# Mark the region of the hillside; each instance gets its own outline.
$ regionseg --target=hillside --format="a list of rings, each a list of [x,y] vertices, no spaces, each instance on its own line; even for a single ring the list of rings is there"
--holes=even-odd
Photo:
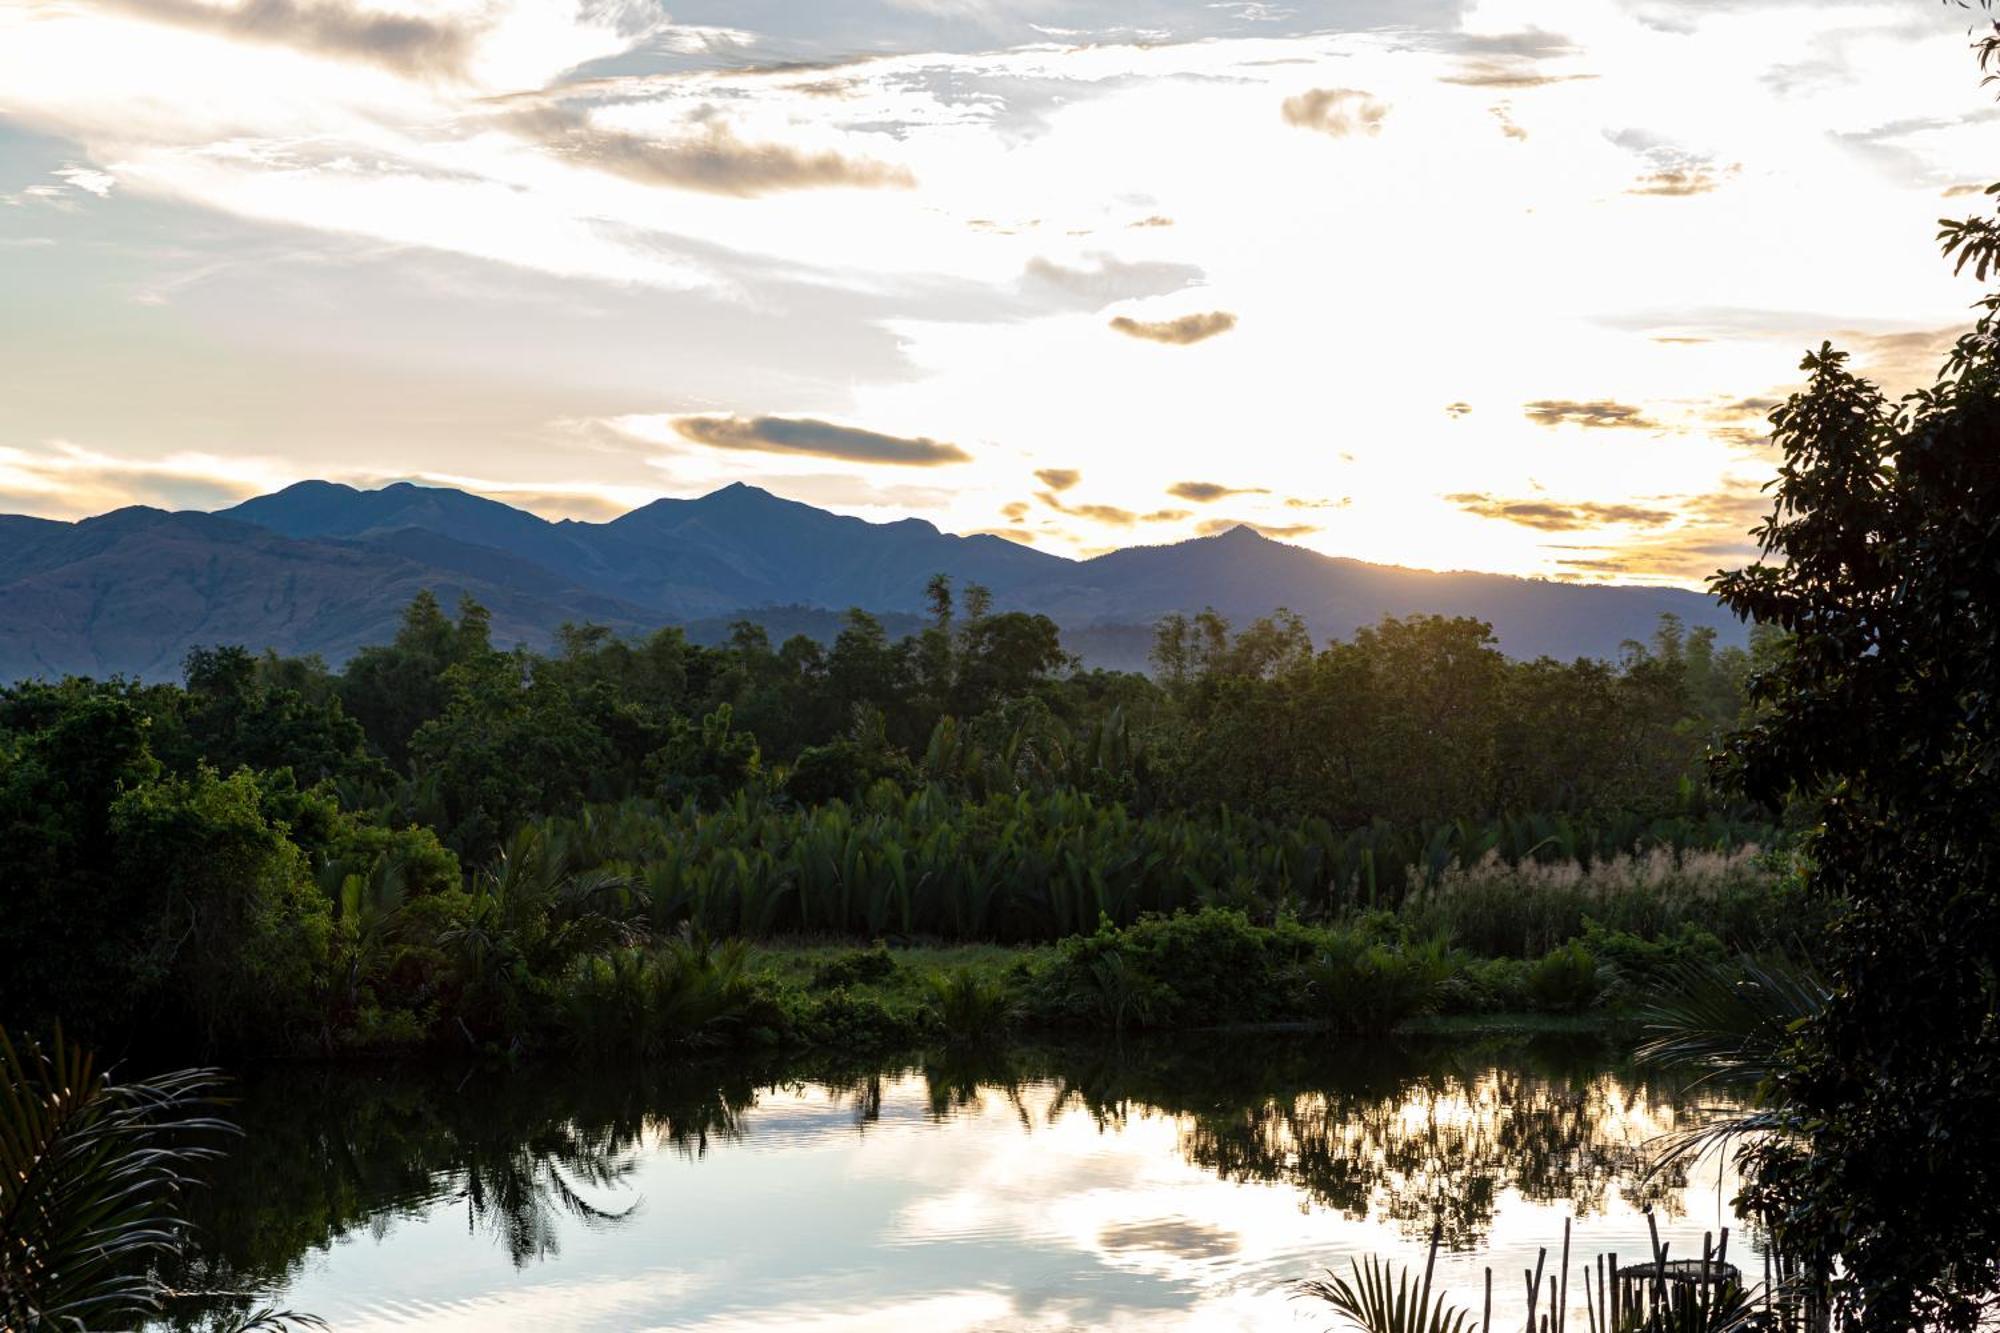
[[[1283,605],[1299,613],[1322,640],[1391,614],[1475,615],[1493,624],[1503,648],[1514,656],[1614,656],[1622,640],[1645,637],[1665,611],[1739,641],[1743,628],[1707,597],[1677,589],[1573,586],[1487,574],[1425,572],[1328,557],[1239,528],[1217,536],[1069,561],[990,536],[956,537],[918,519],[871,524],[736,484],[695,500],[661,500],[606,523],[554,521],[459,491],[400,484],[373,491],[309,481],[214,514],[130,508],[71,523],[0,515],[0,678],[106,673],[170,677],[191,645],[227,642],[342,661],[360,645],[389,637],[403,605],[422,587],[450,602],[468,594],[491,608],[498,642],[544,644],[562,622],[592,620],[629,634],[682,622],[701,638],[717,638],[735,618],[770,618],[773,630],[830,637],[848,606],[904,616],[921,610],[925,582],[936,572],[993,589],[999,607],[1043,611],[1061,622],[1087,660],[1108,666],[1143,666],[1146,627],[1163,614],[1212,606],[1239,623]]]

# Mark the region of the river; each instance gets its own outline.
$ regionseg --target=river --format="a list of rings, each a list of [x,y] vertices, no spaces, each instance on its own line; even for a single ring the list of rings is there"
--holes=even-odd
[[[1667,1084],[1635,1073],[1598,1042],[1483,1039],[1342,1045],[1321,1038],[1210,1036],[877,1061],[756,1059],[580,1073],[567,1069],[274,1068],[244,1078],[234,1112],[246,1134],[193,1202],[201,1229],[194,1260],[174,1285],[223,1295],[180,1303],[170,1327],[199,1327],[220,1308],[275,1304],[320,1314],[339,1333],[381,1330],[793,1330],[1310,1329],[1337,1325],[1329,1307],[1295,1297],[1294,1282],[1371,1254],[1421,1266],[1434,1226],[1443,1238],[1436,1279],[1478,1318],[1492,1268],[1496,1327],[1517,1326],[1540,1248],[1554,1272],[1565,1219],[1573,1220],[1572,1328],[1587,1327],[1579,1267],[1601,1251],[1646,1258],[1649,1207],[1675,1257],[1700,1257],[1703,1235],[1732,1227],[1731,1259],[1759,1262],[1716,1160],[1647,1177],[1649,1148],[1702,1113]]]

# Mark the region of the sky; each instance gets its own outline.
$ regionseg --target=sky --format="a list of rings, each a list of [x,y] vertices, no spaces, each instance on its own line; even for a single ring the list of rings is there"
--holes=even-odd
[[[1829,338],[1895,393],[1926,382],[1980,291],[1937,258],[1935,220],[1984,210],[1997,105],[1977,84],[1965,11],[1928,0],[1564,0],[1082,0],[436,0],[402,7],[346,0],[0,0],[0,510],[70,519],[133,503],[208,510],[305,478],[456,485],[552,516],[604,519],[663,495],[693,497],[738,480],[843,513],[994,533],[1067,557],[1195,537],[1242,523],[1323,552],[1403,565],[1690,586],[1749,557],[1775,465],[1763,418],[1798,381],[1801,354]]]

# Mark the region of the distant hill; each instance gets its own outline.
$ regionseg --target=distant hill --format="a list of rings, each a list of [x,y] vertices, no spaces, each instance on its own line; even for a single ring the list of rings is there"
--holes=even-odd
[[[1622,640],[1648,636],[1663,611],[1740,642],[1744,628],[1707,596],[1675,589],[1572,585],[1486,574],[1426,572],[1331,558],[1238,528],[1217,536],[1072,561],[990,536],[952,536],[919,519],[879,524],[836,515],[739,483],[695,500],[661,500],[606,523],[550,520],[457,490],[399,484],[372,491],[312,480],[213,514],[129,508],[72,523],[0,515],[0,678],[118,673],[172,678],[190,646],[231,642],[342,661],[360,646],[389,638],[408,599],[429,587],[448,603],[468,594],[492,609],[496,642],[543,645],[564,621],[596,621],[628,634],[680,622],[700,641],[718,641],[736,619],[766,620],[775,641],[795,631],[829,639],[849,606],[889,615],[892,632],[910,627],[932,573],[991,588],[1000,607],[1044,611],[1064,625],[1070,645],[1096,665],[1142,667],[1150,624],[1163,614],[1212,606],[1239,623],[1283,605],[1301,614],[1321,640],[1396,613],[1475,615],[1493,624],[1503,648],[1514,656],[1614,656]]]

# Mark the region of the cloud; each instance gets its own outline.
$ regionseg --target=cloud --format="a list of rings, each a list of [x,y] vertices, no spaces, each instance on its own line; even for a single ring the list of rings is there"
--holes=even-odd
[[[1932,384],[1945,356],[1967,330],[1954,325],[1948,328],[1887,332],[1837,331],[1832,338],[1836,346],[1847,346],[1853,349],[1858,368],[1893,394]]]
[[[1450,49],[1461,53],[1533,60],[1576,54],[1579,49],[1569,37],[1537,29],[1528,29],[1517,32],[1492,34],[1461,33],[1452,35],[1447,44]]]
[[[1133,222],[1127,225],[1132,228],[1152,228],[1169,227],[1175,225],[1173,218],[1163,215],[1154,214]]]
[[[462,74],[482,28],[469,22],[351,7],[328,0],[248,0],[238,5],[217,5],[198,0],[111,0],[115,7],[145,18],[338,58],[373,63],[406,75],[455,76]]]
[[[665,141],[596,125],[585,113],[571,108],[544,106],[509,113],[503,121],[511,130],[562,159],[649,185],[660,185],[738,197],[750,197],[779,191],[821,188],[912,188],[917,181],[904,166],[823,150],[813,151],[780,144],[743,142],[723,121],[712,119],[696,123],[686,137]]]
[[[1178,498],[1199,503],[1210,503],[1225,497],[1242,494],[1268,494],[1268,488],[1234,488],[1211,482],[1183,481],[1174,484],[1168,488],[1168,493]]]
[[[1507,137],[1519,141],[1525,141],[1529,138],[1528,131],[1513,121],[1508,107],[1504,104],[1490,107],[1489,111],[1500,123],[1501,132]]]
[[[1014,527],[974,529],[970,535],[987,535],[999,537],[1019,544],[1028,545],[1035,543],[1036,534],[1028,530]]]
[[[1100,254],[1091,256],[1088,265],[1066,265],[1040,256],[1029,259],[1023,270],[1024,284],[1053,289],[1087,301],[1096,308],[1114,301],[1169,294],[1201,281],[1203,270],[1193,265],[1153,261],[1129,262]]]
[[[1772,500],[1749,483],[1734,489],[1693,495],[1648,497],[1671,507],[1686,525],[1670,530],[1639,534],[1614,546],[1550,544],[1550,549],[1578,551],[1578,555],[1556,561],[1557,566],[1583,574],[1602,576],[1637,576],[1649,581],[1672,579],[1694,581],[1712,574],[1720,567],[1738,567],[1755,559],[1758,548],[1747,532],[1771,516]]]
[[[587,490],[527,489],[473,484],[460,487],[494,500],[550,518],[569,518],[597,522],[608,521],[631,511],[635,506],[619,498]],[[442,484],[426,478],[421,484]]]
[[[1718,172],[1705,166],[1660,169],[1643,175],[1626,193],[1631,195],[1662,197],[1685,197],[1713,192],[1741,168],[1737,163]]]
[[[1596,429],[1628,428],[1633,429],[1657,429],[1660,425],[1646,416],[1640,407],[1607,400],[1582,401],[1564,400],[1536,400],[1524,404],[1524,412],[1530,420],[1545,426],[1569,423]]]
[[[1595,74],[1544,74],[1527,61],[1491,59],[1462,62],[1456,73],[1439,77],[1440,82],[1462,86],[1486,88],[1524,89],[1566,82],[1596,79]]]
[[[1132,526],[1140,521],[1140,515],[1133,511],[1115,506],[1096,504],[1065,505],[1053,493],[1038,493],[1038,498],[1051,507],[1067,515],[1085,518],[1097,522],[1113,526]]]
[[[1940,192],[1943,198],[1952,198],[1981,195],[1988,192],[1990,185],[1983,183],[1963,183],[1950,186]]]
[[[1460,400],[1446,405],[1445,410],[1447,414],[1455,419],[1462,418],[1473,410],[1471,404]]]
[[[1311,499],[1300,497],[1287,497],[1284,502],[1286,508],[1301,510],[1319,510],[1348,508],[1352,502],[1352,497]]]
[[[67,164],[51,173],[75,189],[91,194],[100,199],[107,197],[116,183],[116,178],[105,172],[77,164]]]
[[[1059,492],[1070,489],[1080,482],[1082,475],[1079,470],[1049,468],[1037,470],[1034,476],[1052,491]]]
[[[674,431],[689,441],[714,448],[805,455],[869,463],[923,466],[968,462],[972,457],[956,445],[922,437],[897,437],[809,418],[688,416],[673,420]]]
[[[1782,399],[1766,396],[1752,396],[1735,400],[1717,407],[1710,415],[1722,419],[1737,417],[1754,417],[1762,420],[1783,403]]]
[[[171,509],[212,509],[232,504],[297,479],[281,469],[286,465],[269,459],[226,457],[192,451],[142,459],[123,457],[61,441],[42,451],[0,447],[0,509],[66,520],[85,517],[136,504]]]
[[[1205,521],[1198,526],[1197,531],[1201,536],[1214,536],[1240,527],[1247,528],[1267,538],[1282,539],[1307,535],[1320,530],[1317,525],[1305,524],[1274,525],[1257,523],[1236,519],[1215,519]]]
[[[1052,491],[1037,492],[1036,498],[1051,509],[1069,516],[1079,517],[1111,526],[1128,527],[1143,523],[1177,522],[1191,516],[1187,510],[1163,509],[1142,514],[1116,506],[1100,504],[1067,504]]]
[[[1109,321],[1109,328],[1131,337],[1172,345],[1191,345],[1234,329],[1237,322],[1237,316],[1225,310],[1186,315],[1163,321],[1142,321],[1119,315]]]
[[[1391,107],[1365,91],[1343,88],[1313,89],[1286,99],[1281,108],[1284,120],[1291,125],[1340,137],[1356,134],[1377,135]]]
[[[1027,501],[1015,501],[1002,506],[1001,513],[1003,517],[1017,524],[1025,519],[1031,508]]]
[[[1233,1255],[1241,1248],[1238,1235],[1202,1223],[1178,1219],[1164,1220],[1128,1223],[1103,1229],[1099,1237],[1100,1246],[1111,1251],[1138,1250],[1155,1252],[1183,1259],[1203,1260]]]
[[[1480,493],[1454,493],[1443,498],[1466,512],[1544,531],[1574,531],[1612,523],[1655,528],[1672,522],[1678,517],[1674,511],[1623,504],[1604,504],[1592,502],[1563,503],[1526,499],[1508,499]]]

